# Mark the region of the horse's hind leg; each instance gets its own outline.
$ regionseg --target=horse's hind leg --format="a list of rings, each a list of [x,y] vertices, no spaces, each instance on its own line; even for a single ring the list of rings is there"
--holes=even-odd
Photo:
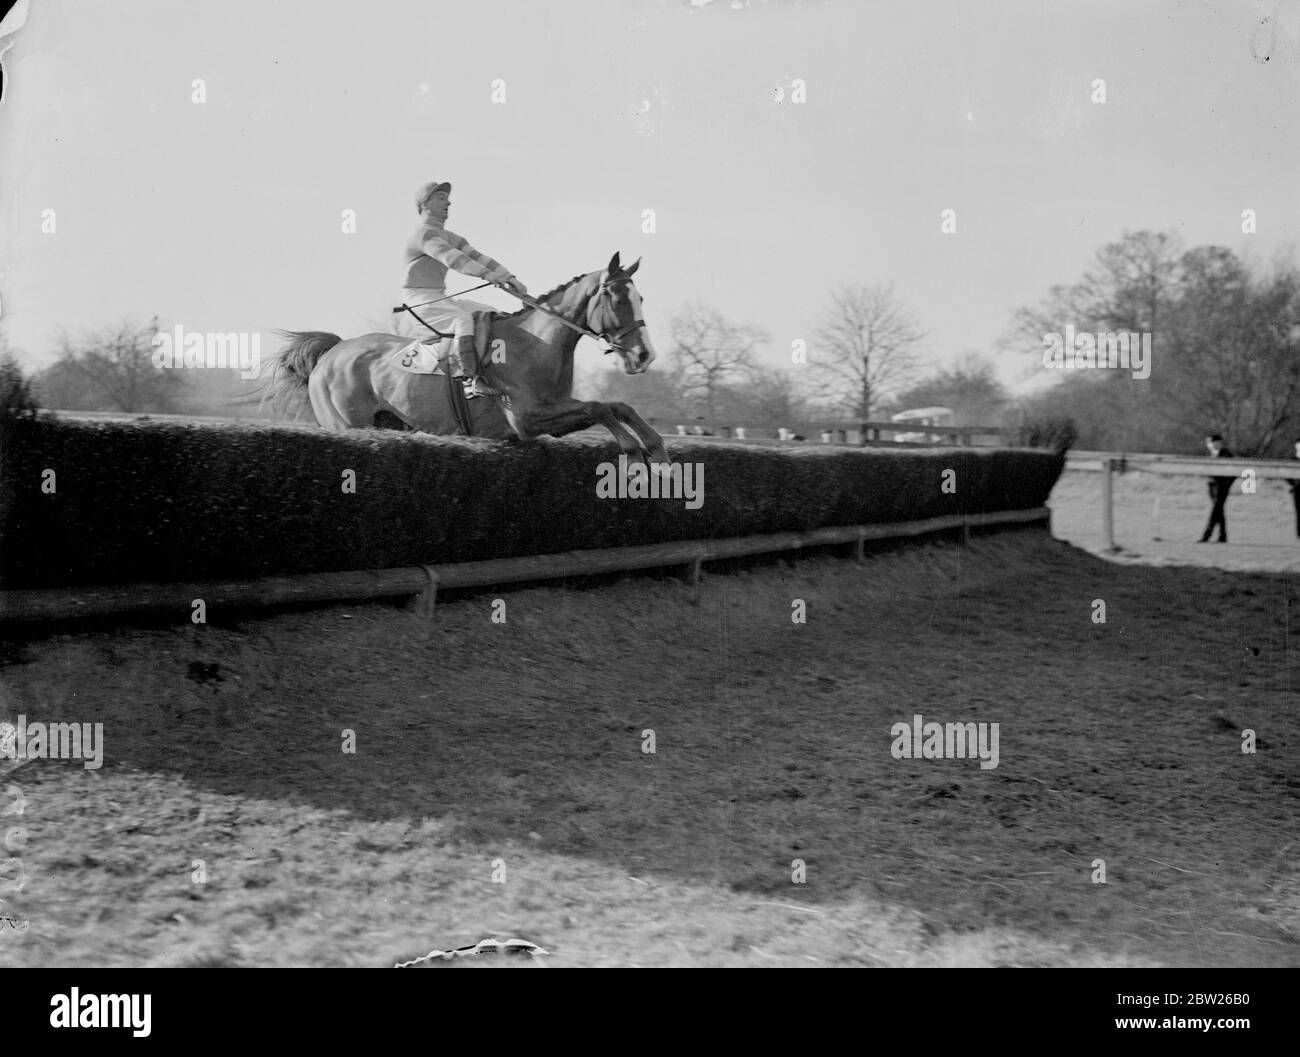
[[[309,395],[313,411],[319,424],[329,430],[342,431],[352,428],[364,428],[372,425],[378,405],[372,396],[368,399],[354,387],[340,386],[340,381],[336,376],[331,378],[319,377],[314,372],[309,381]]]
[[[311,400],[317,423],[338,433],[345,429],[363,429],[374,424],[374,412],[380,410],[380,403],[376,398],[365,373],[354,369],[338,369],[327,364],[319,365],[307,380],[307,395]]]
[[[334,404],[328,393],[311,387],[309,391],[313,412],[318,422],[322,427],[334,431],[342,431],[348,429],[351,424]]]

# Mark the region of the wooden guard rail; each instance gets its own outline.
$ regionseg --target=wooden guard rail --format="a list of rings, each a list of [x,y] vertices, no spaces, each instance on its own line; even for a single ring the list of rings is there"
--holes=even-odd
[[[872,443],[911,443],[884,440],[883,434],[921,434],[945,437],[949,443],[961,446],[972,446],[976,437],[991,437],[1003,445],[1018,432],[999,427],[926,425],[921,423],[862,421],[858,422],[838,422],[811,429],[811,434],[806,438],[808,443],[852,444],[862,446]],[[795,431],[784,428],[777,429],[777,437],[763,436],[775,427],[719,426],[696,423],[690,426],[678,423],[676,436],[700,437],[690,431],[697,425],[712,430],[706,438],[772,443],[789,441]]]
[[[202,599],[208,610],[298,603],[358,601],[382,598],[413,597],[415,610],[431,617],[438,588],[482,587],[651,568],[681,566],[692,583],[699,578],[702,562],[836,544],[856,544],[855,556],[861,559],[863,543],[961,529],[967,538],[971,529],[1001,525],[1048,523],[1050,511],[1044,508],[937,517],[919,521],[821,528],[801,533],[786,533],[726,539],[684,541],[618,548],[586,550],[472,562],[359,571],[304,574],[246,580],[0,591],[0,623],[51,620],[166,611],[187,612],[195,599]]]

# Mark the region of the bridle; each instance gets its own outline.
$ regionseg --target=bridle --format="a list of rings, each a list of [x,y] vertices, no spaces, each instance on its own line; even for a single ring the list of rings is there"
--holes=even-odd
[[[623,353],[627,351],[621,343],[625,338],[646,326],[644,319],[635,318],[630,324],[611,336],[607,333],[598,330],[590,324],[593,310],[610,289],[617,283],[632,283],[630,278],[621,277],[602,281],[596,293],[589,299],[586,311],[587,327],[566,318],[548,306],[525,296],[515,295],[521,301],[530,306],[551,316],[564,325],[584,336],[590,337],[606,345],[603,351],[605,355],[614,352]]]
[[[621,343],[625,338],[646,326],[644,319],[634,317],[630,324],[610,337],[605,331],[595,335],[597,339],[602,341],[608,346],[602,351],[606,354],[617,351],[621,353],[626,351]],[[614,283],[625,283],[630,285],[631,279],[622,278],[602,281],[596,295],[589,301],[587,309],[587,318],[590,323],[593,306],[605,296]]]

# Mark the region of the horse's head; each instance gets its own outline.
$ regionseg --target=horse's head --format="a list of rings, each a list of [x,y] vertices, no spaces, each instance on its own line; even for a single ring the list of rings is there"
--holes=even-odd
[[[639,267],[640,259],[624,271],[620,264],[619,255],[616,251],[601,277],[599,288],[588,304],[587,317],[588,326],[602,336],[622,359],[627,374],[643,373],[656,356],[642,316],[642,299],[631,278]]]

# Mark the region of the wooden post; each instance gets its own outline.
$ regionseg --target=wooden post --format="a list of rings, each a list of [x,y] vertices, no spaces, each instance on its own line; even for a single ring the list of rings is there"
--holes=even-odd
[[[854,545],[854,561],[861,565],[865,559],[864,551],[865,533],[862,528],[859,527],[856,541]]]
[[[696,557],[694,560],[682,567],[683,581],[692,586],[698,585],[701,579],[702,563],[702,558]]]
[[[1102,505],[1103,527],[1103,543],[1106,551],[1113,551],[1117,549],[1115,545],[1113,519],[1113,483],[1112,479],[1113,459],[1102,459]]]
[[[410,608],[418,618],[432,621],[435,612],[438,581],[438,576],[432,566],[425,565],[421,567],[428,578],[427,586],[412,598]]]

